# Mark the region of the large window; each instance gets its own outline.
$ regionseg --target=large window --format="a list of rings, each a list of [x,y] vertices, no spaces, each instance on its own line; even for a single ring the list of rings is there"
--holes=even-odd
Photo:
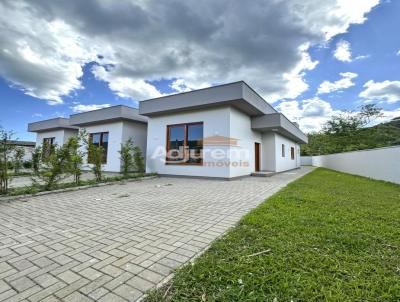
[[[175,125],[171,125],[167,126],[167,164],[189,164],[195,165],[202,164],[203,160],[203,122],[198,122],[196,123],[181,124]]]
[[[95,146],[102,147],[103,149],[103,163],[106,163],[107,161],[108,140],[109,134],[108,132],[107,132],[103,132],[99,133],[91,133],[89,138],[90,144],[94,145]],[[90,152],[89,151],[88,159],[88,163],[92,163],[91,158]]]

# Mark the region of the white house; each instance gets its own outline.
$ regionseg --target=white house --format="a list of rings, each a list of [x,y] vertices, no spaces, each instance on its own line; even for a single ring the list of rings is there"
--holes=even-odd
[[[69,119],[61,118],[36,122],[28,124],[28,131],[37,133],[36,145],[40,146],[46,141],[50,144],[56,144],[61,145],[65,143],[71,135],[77,135],[80,129],[86,129],[90,139],[91,143],[102,146],[105,151],[105,161],[103,167],[104,171],[117,172],[121,172],[121,162],[119,152],[122,144],[131,138],[136,146],[139,146],[145,155],[146,149],[147,118],[139,115],[137,109],[126,106],[119,105],[102,109],[71,115]],[[84,169],[89,169],[91,164],[85,160]]]
[[[37,145],[42,144],[44,140],[60,144],[65,142],[70,135],[76,134],[79,128],[85,128],[89,134],[92,143],[103,146],[106,151],[105,171],[119,172],[121,167],[119,151],[122,143],[131,138],[142,150],[146,157],[146,171],[166,175],[224,178],[229,179],[254,174],[262,174],[266,172],[280,172],[300,167],[300,143],[307,143],[307,137],[297,126],[276,110],[244,82],[232,83],[143,101],[139,103],[139,110],[125,106],[117,106],[71,115],[69,119],[56,119],[31,123],[28,127],[29,131],[37,132]]]
[[[260,171],[278,172],[298,168],[300,164],[300,154],[299,143],[307,143],[307,137],[297,126],[276,110],[243,81],[158,98],[140,102],[139,109],[140,114],[148,117],[147,147],[146,166],[147,172],[155,172],[164,175],[199,176],[206,177],[231,178],[249,175]]]

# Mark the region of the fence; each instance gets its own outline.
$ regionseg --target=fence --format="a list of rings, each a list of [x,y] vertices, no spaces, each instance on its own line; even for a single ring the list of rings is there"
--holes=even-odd
[[[389,147],[356,151],[326,155],[314,156],[305,156],[301,157],[301,164],[327,168],[347,173],[369,177],[374,179],[383,180],[400,184],[400,146],[392,146],[394,147]]]

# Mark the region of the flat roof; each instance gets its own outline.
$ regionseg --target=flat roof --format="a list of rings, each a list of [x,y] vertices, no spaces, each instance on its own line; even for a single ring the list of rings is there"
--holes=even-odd
[[[247,84],[243,81],[231,83],[192,91],[175,94],[147,100],[139,102],[139,113],[148,117],[189,110],[227,105],[230,105],[235,107],[251,116],[258,116],[271,113],[276,113],[277,111],[257,93]]]
[[[77,129],[79,128],[73,126],[70,124],[70,120],[67,118],[58,117],[56,118],[34,122],[28,124],[28,131],[31,132],[40,132],[52,130],[65,129]]]
[[[27,141],[13,140],[7,140],[6,143],[10,145],[23,146],[31,147],[35,147],[36,143],[31,141]]]
[[[79,113],[70,115],[70,121],[71,125],[78,126],[85,126],[89,125],[105,123],[122,120],[135,121],[133,122],[147,123],[147,117],[139,115],[139,110],[128,106],[122,105],[113,106],[96,110]]]
[[[307,135],[302,132],[297,126],[288,119],[281,113],[274,113],[272,114],[268,114],[258,117],[254,117],[251,121],[251,125],[252,129],[263,132],[270,131],[278,133],[295,141],[303,144],[308,143],[308,139]]]

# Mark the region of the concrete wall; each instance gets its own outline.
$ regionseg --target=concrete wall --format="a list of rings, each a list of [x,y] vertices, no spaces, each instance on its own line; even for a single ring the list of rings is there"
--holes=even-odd
[[[311,161],[313,161],[313,157],[311,156],[301,156],[301,165],[306,166],[312,166],[313,162]]]
[[[124,122],[121,121],[117,122],[90,126],[84,127],[89,135],[90,133],[109,132],[108,140],[107,163],[103,165],[103,170],[110,172],[119,172],[121,167],[120,156],[119,152],[122,140],[123,123]],[[87,163],[87,153],[86,155],[84,169],[89,169],[92,165]],[[88,150],[84,149],[85,153]]]
[[[276,169],[276,156],[275,137],[275,133],[271,132],[262,133],[261,159],[261,170],[266,171],[275,171]]]
[[[275,134],[275,146],[276,162],[276,166],[275,171],[278,172],[294,169],[300,167],[299,145],[296,143],[276,133]],[[295,148],[295,155],[294,159],[291,159],[291,147]],[[286,156],[282,157],[282,144],[284,145],[285,151],[285,155]]]
[[[135,146],[139,146],[143,154],[144,157],[146,153],[147,143],[147,124],[136,122],[127,121],[123,121],[122,138],[122,143],[124,143],[130,138],[132,139]]]
[[[147,153],[146,156],[146,168],[147,172],[156,172],[160,174],[166,174],[186,176],[194,176],[215,177],[230,178],[230,173],[229,167],[223,166],[215,166],[173,165],[166,165],[165,162],[166,137],[167,125],[196,122],[203,122],[203,136],[206,137],[217,135],[229,137],[230,133],[230,115],[231,111],[229,107],[223,107],[214,109],[191,111],[187,111],[183,113],[177,113],[149,118],[148,123]],[[203,162],[215,162],[211,155],[214,149],[210,146],[209,151],[203,154]],[[218,149],[222,149],[227,153],[230,147],[218,147]],[[219,161],[223,162],[227,160],[224,156]]]
[[[228,106],[212,109],[207,109],[192,111],[186,111],[182,113],[171,113],[167,115],[150,117],[148,123],[147,156],[146,160],[147,172],[156,172],[160,174],[229,178],[249,175],[255,171],[255,142],[260,143],[260,160],[261,170],[278,171],[293,169],[300,166],[299,151],[298,145],[290,140],[275,133],[261,133],[251,129],[251,118],[246,114],[232,107]],[[204,138],[216,135],[238,140],[238,146],[215,146],[203,145],[203,166],[165,164],[166,134],[167,125],[186,123],[194,122],[204,122],[203,134]],[[284,143],[287,150],[285,158],[280,158],[281,143]],[[290,146],[296,147],[295,160],[290,159]],[[214,152],[223,151],[225,155],[216,157]]]
[[[251,130],[251,118],[246,114],[232,107],[230,109],[230,137],[238,139],[239,147],[230,146],[231,155],[230,160],[230,177],[235,177],[249,175],[255,171],[255,142],[260,143],[260,163],[262,166],[262,160],[261,160],[263,151],[262,142],[262,137],[261,133]]]
[[[317,156],[312,156],[312,166],[323,167],[343,172],[372,178],[374,179],[383,180],[400,184],[400,146],[390,147],[373,149],[327,155]]]

